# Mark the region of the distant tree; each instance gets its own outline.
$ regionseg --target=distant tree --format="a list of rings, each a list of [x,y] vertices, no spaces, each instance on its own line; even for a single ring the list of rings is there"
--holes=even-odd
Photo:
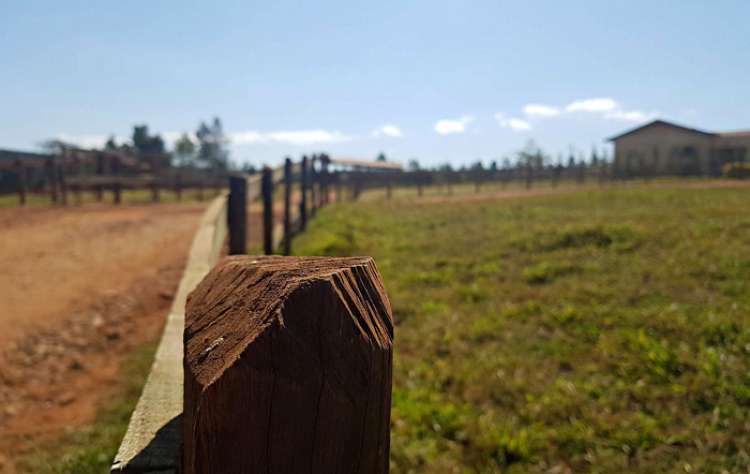
[[[114,135],[110,135],[106,142],[104,146],[104,150],[111,151],[115,151],[119,149],[119,147],[116,142],[116,139]]]
[[[544,153],[536,144],[533,140],[528,140],[521,151],[518,152],[517,161],[523,166],[538,170],[542,169],[546,160]]]
[[[542,151],[533,140],[529,140],[521,151],[518,152],[517,161],[519,168],[522,168],[525,172],[525,179],[526,187],[530,188],[534,179],[533,175],[535,170],[540,171],[544,169],[545,157]]]
[[[56,154],[61,153],[63,149],[73,147],[76,145],[64,141],[59,139],[49,139],[39,143],[39,146],[47,152],[52,154]]]
[[[490,164],[490,165],[489,169],[494,172],[498,170],[498,164],[496,160],[493,160]]]
[[[417,171],[421,170],[421,168],[419,162],[416,158],[412,158],[414,159],[409,160],[407,167],[408,172],[409,171]]]
[[[376,158],[376,161],[381,162],[386,162],[387,160],[385,154],[382,152],[380,152]]]
[[[226,148],[228,141],[223,131],[222,123],[217,116],[210,125],[203,122],[199,125],[196,135],[198,142],[198,154],[197,158],[200,163],[207,167],[223,170],[227,169],[228,163],[228,152]]]
[[[600,159],[596,149],[596,147],[592,147],[592,150],[590,158],[590,163],[592,167],[597,167],[599,163]]]
[[[142,124],[144,125],[136,125],[133,127],[132,140],[133,146],[135,150],[142,153],[157,154],[163,154],[165,151],[165,147],[163,139],[158,134],[154,135],[149,135],[148,125]]]
[[[183,133],[175,144],[174,151],[178,166],[184,166],[191,165],[195,157],[196,146],[195,145],[187,133]]]
[[[504,170],[508,170],[512,168],[511,160],[508,157],[504,157],[502,161],[502,167]]]
[[[258,171],[256,167],[253,164],[249,163],[244,163],[241,168],[242,171],[248,174],[256,174]]]

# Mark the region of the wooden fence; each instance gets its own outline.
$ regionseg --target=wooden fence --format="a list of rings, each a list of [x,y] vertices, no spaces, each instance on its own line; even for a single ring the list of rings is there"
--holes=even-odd
[[[122,204],[122,192],[128,190],[148,190],[151,202],[159,202],[161,192],[173,192],[177,200],[182,199],[183,194],[191,190],[197,193],[198,199],[203,199],[205,190],[214,190],[215,194],[225,187],[226,173],[217,173],[209,170],[189,168],[175,168],[167,165],[168,158],[164,155],[128,154],[121,152],[77,149],[69,148],[55,154],[42,154],[0,150],[0,171],[14,178],[19,205],[26,205],[29,193],[43,193],[48,195],[51,203],[57,205],[67,205],[72,200],[76,204],[83,203],[83,193],[92,193],[96,202],[102,202],[106,193],[111,193],[113,204]]]
[[[379,188],[390,198],[394,187],[414,187],[421,196],[424,187],[473,183],[477,193],[486,182],[505,186],[516,179],[528,188],[545,177],[554,185],[566,178],[582,184],[592,175],[548,176],[492,170],[453,172],[402,171],[390,164],[331,159],[324,155],[294,163],[287,158],[283,166],[250,176],[237,173],[229,177],[229,190],[216,197],[206,211],[197,234],[150,373],[111,470],[118,473],[215,472],[387,472],[388,460],[393,323],[390,306],[376,267],[370,259],[329,259],[278,257],[221,257],[222,252],[239,256],[247,253],[249,241],[267,255],[277,252],[289,256],[293,235],[304,230],[319,208],[339,199],[355,199],[365,190]]]
[[[388,472],[393,321],[389,302],[374,263],[368,258],[221,257],[228,236],[228,254],[245,255],[249,232],[261,221],[263,253],[289,253],[292,235],[304,229],[316,210],[335,199],[333,188],[348,186],[353,197],[358,181],[328,172],[333,160],[320,156],[272,169],[266,167],[259,176],[232,175],[229,179],[229,193],[223,192],[208,206],[197,232],[150,373],[111,469],[116,473],[237,472]],[[274,202],[279,190],[284,194],[280,211]],[[252,219],[255,211],[260,211],[261,220]]]

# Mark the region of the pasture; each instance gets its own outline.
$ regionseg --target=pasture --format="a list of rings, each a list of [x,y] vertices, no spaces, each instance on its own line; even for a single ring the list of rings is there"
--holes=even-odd
[[[306,233],[295,240],[294,252],[301,255],[373,255],[383,275],[396,317],[391,463],[392,472],[739,472],[750,465],[747,453],[750,394],[747,280],[750,275],[750,218],[746,212],[746,189],[687,189],[658,187],[590,189],[562,194],[488,199],[457,192],[455,197],[420,201],[407,191],[395,192],[395,200],[385,200],[380,192],[363,196],[363,202],[338,204],[322,211]]]

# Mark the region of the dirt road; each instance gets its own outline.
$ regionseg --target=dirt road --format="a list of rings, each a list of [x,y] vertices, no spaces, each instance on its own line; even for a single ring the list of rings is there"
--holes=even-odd
[[[0,438],[22,440],[91,421],[99,401],[108,394],[108,383],[114,380],[121,358],[135,346],[156,337],[159,333],[183,268],[190,244],[204,206],[200,204],[165,204],[152,206],[57,208],[0,209],[0,311]],[[18,443],[0,445],[0,465],[4,456],[7,462]]]

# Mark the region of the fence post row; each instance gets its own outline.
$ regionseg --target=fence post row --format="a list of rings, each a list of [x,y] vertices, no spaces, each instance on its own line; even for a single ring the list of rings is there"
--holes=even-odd
[[[230,192],[229,193],[227,209],[227,219],[229,234],[229,255],[246,254],[247,210],[247,179],[243,176],[230,176],[229,181]]]

